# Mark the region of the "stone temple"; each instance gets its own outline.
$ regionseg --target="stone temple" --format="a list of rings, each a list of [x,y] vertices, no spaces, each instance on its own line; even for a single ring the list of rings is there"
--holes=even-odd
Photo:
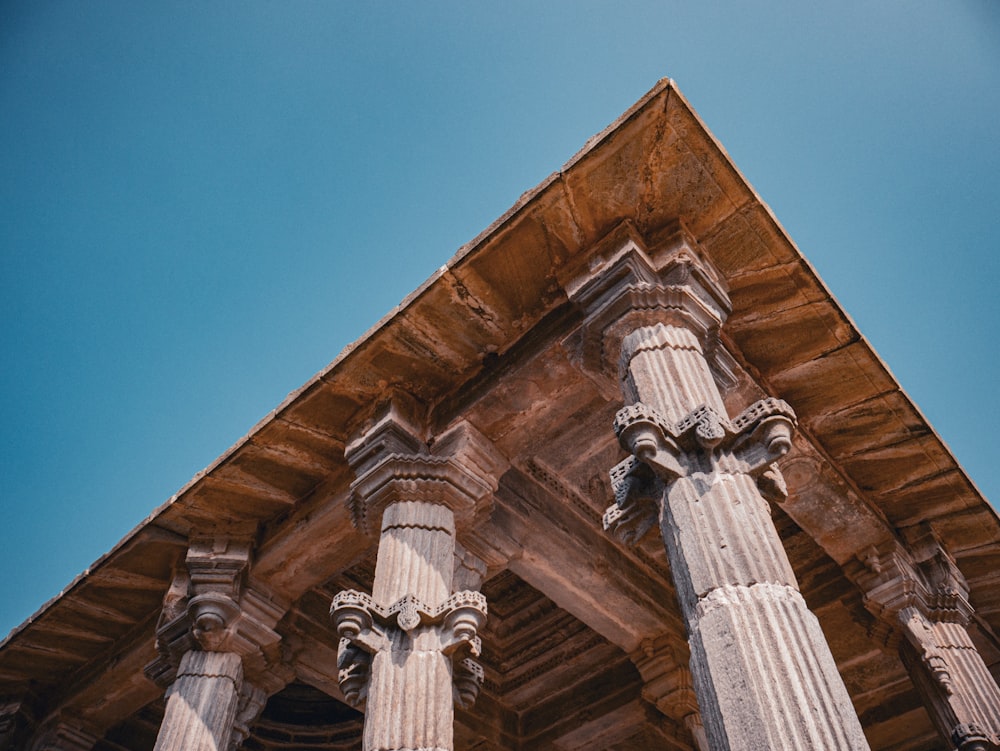
[[[0,645],[0,748],[40,751],[365,749],[433,751],[827,749],[1000,749],[1000,521],[955,460],[671,81],[665,80],[448,262],[392,313],[286,401]]]

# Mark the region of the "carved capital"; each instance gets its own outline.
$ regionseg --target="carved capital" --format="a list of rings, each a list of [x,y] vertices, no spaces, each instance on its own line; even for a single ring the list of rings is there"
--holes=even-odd
[[[442,505],[452,510],[457,524],[467,524],[490,509],[499,478],[508,463],[481,434],[466,422],[459,423],[441,435],[429,446],[416,437],[416,430],[408,425],[398,412],[390,408],[376,424],[347,446],[344,454],[357,475],[351,489],[350,504],[355,525],[366,534],[375,535],[380,531],[382,513],[390,505],[397,502],[416,501]]]
[[[159,685],[166,686],[172,683],[182,656],[190,650],[236,653],[242,658],[245,672],[261,685],[278,691],[290,677],[280,663],[280,635],[272,630],[287,608],[270,594],[247,582],[251,559],[251,544],[248,538],[192,539],[185,561],[185,567],[177,572],[164,598],[164,603],[157,629],[157,650],[160,656],[145,668],[146,675]]]
[[[369,651],[375,651],[388,645],[385,635],[386,629],[394,626],[406,634],[420,627],[434,627],[439,639],[437,646],[442,652],[451,653],[464,643],[476,643],[478,630],[486,620],[487,606],[485,596],[476,591],[463,591],[455,593],[437,607],[430,607],[409,594],[387,608],[380,607],[369,595],[353,590],[343,590],[334,597],[330,611],[339,635]],[[478,646],[473,650],[478,654]]]
[[[862,590],[866,607],[877,617],[898,626],[902,617],[908,620],[908,615],[901,616],[907,609],[914,609],[931,621],[966,625],[974,611],[968,600],[968,585],[953,559],[936,539],[931,546],[924,537],[921,548],[916,551],[921,557],[914,556],[913,548],[894,541],[877,547],[870,547],[858,556],[861,567],[856,567],[854,578]]]
[[[341,639],[338,648],[338,676],[341,688],[348,702],[358,706],[367,698],[369,668],[372,655],[378,652],[391,650],[400,637],[419,644],[422,649],[437,651],[451,656],[454,672],[454,700],[461,707],[471,706],[482,683],[483,671],[473,658],[480,656],[481,646],[478,631],[486,620],[487,606],[485,597],[479,592],[463,591],[454,594],[437,607],[430,607],[409,595],[387,607],[380,607],[368,594],[346,589],[335,596],[331,606],[331,616]]]
[[[954,561],[927,526],[905,532],[907,546],[895,541],[869,550],[860,555],[854,578],[863,591],[865,605],[876,617],[882,628],[889,631],[900,650],[900,656],[917,685],[930,715],[942,736],[953,741],[955,749],[994,749],[1000,740],[1000,690],[966,629],[973,611],[967,599],[968,585]]]
[[[566,286],[570,299],[585,311],[586,317],[579,339],[582,363],[588,371],[613,376],[624,338],[637,329],[659,323],[676,325],[693,332],[704,348],[717,378],[728,385],[732,382],[732,361],[717,345],[717,332],[732,309],[723,278],[702,255],[695,240],[680,223],[663,228],[648,243],[631,224],[626,223],[613,230],[588,256],[590,262],[587,268],[575,269]]]
[[[676,423],[672,424],[650,407],[640,403],[628,405],[617,413],[614,424],[615,433],[624,449],[648,465],[666,481],[685,474],[694,469],[703,469],[704,457],[725,453],[742,466],[726,468],[753,474],[760,473],[790,450],[792,433],[795,426],[795,413],[787,403],[780,399],[768,398],[752,404],[731,421],[707,405],[697,407]]]
[[[630,404],[617,412],[613,427],[621,445],[631,456],[610,470],[611,484],[615,494],[615,503],[605,511],[603,526],[628,544],[637,543],[656,522],[664,485],[693,472],[736,471],[754,476],[762,495],[768,500],[783,501],[787,496],[787,488],[776,461],[789,451],[796,417],[789,405],[780,399],[769,398],[754,403],[731,421],[708,406],[701,405],[676,423],[671,423],[654,409],[641,403]]]

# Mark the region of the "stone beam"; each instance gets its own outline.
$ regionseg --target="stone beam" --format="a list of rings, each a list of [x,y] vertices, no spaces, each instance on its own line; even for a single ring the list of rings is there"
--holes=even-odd
[[[555,603],[627,653],[635,650],[646,639],[653,638],[672,625],[680,632],[683,627],[676,611],[665,605],[675,599],[672,590],[662,578],[645,566],[639,565],[590,523],[567,510],[565,500],[554,498],[548,489],[520,470],[512,468],[501,480],[497,495],[497,506],[491,518],[491,525],[520,543],[520,552],[511,558],[508,568]]]

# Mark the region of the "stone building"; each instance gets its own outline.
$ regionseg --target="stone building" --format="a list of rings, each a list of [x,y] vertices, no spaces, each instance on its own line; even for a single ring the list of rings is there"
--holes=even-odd
[[[1000,525],[993,511],[673,84],[665,80],[460,252],[384,319],[7,639],[0,648],[0,749],[117,751],[123,749],[475,749],[479,751],[645,749],[997,749],[1000,745]]]

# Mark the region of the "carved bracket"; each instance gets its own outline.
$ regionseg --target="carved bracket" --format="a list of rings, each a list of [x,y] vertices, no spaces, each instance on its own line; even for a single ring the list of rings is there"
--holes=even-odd
[[[754,403],[731,421],[703,404],[675,424],[671,424],[652,408],[639,402],[620,409],[615,418],[614,429],[622,447],[632,455],[611,470],[611,482],[616,502],[604,512],[603,526],[628,544],[636,544],[657,521],[664,485],[695,470],[713,468],[704,466],[706,458],[712,466],[722,463],[723,456],[730,471],[735,468],[754,476],[763,496],[768,500],[779,501],[787,497],[787,487],[775,461],[789,451],[796,416],[789,405],[780,399],[768,398]]]
[[[416,437],[416,429],[409,426],[397,412],[390,408],[387,414],[361,436],[346,447],[345,454],[356,475],[349,501],[354,526],[367,534],[376,535],[380,530],[382,513],[390,504],[400,501],[424,501],[446,506],[454,512],[457,523],[465,523],[488,511],[500,477],[508,463],[484,436],[463,421],[436,438],[430,447]]]
[[[751,474],[762,473],[789,451],[796,420],[794,412],[786,402],[775,397],[756,401],[731,421],[706,405],[698,407],[675,424],[670,424],[652,408],[641,403],[632,404],[618,411],[614,423],[615,433],[624,449],[652,467],[666,481],[685,474],[698,465],[694,457],[725,451],[743,465],[742,470]]]
[[[283,607],[247,583],[251,552],[249,538],[212,538],[191,541],[183,570],[178,570],[166,595],[156,633],[157,659],[145,667],[146,676],[163,687],[172,683],[182,656],[191,649],[232,652],[241,655],[247,673],[256,677],[262,687],[277,690],[283,686],[286,671],[279,669],[281,636],[272,629],[284,612]]]
[[[455,593],[437,607],[429,607],[409,594],[385,609],[375,603],[369,595],[355,590],[345,590],[336,595],[331,606],[331,615],[341,639],[338,649],[338,678],[346,700],[358,706],[366,699],[371,654],[392,649],[391,628],[410,635],[430,632],[437,635],[437,649],[452,658],[454,670],[454,700],[460,707],[469,707],[474,701],[483,682],[483,669],[473,658],[481,654],[481,643],[478,632],[487,618],[487,604],[485,596],[478,592],[466,591]]]
[[[636,545],[657,522],[659,510],[659,504],[663,491],[663,484],[650,467],[633,456],[630,456],[613,468],[610,473],[612,487],[615,497],[615,503],[606,510],[602,520],[604,529],[611,532],[627,545]]]

